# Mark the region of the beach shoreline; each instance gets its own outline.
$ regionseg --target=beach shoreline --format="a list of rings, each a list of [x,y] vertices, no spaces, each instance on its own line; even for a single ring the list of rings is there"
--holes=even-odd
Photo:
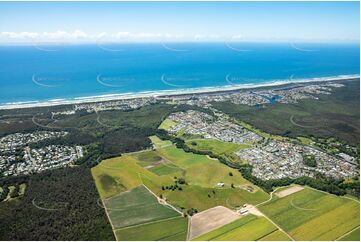
[[[40,101],[17,102],[0,104],[0,110],[6,110],[30,108],[45,107],[80,104],[87,103],[92,103],[134,99],[143,98],[151,98],[166,99],[190,95],[201,95],[233,92],[245,90],[276,87],[289,85],[291,84],[322,83],[320,82],[344,81],[360,79],[360,74],[356,74],[352,75],[342,75],[327,77],[309,78],[305,79],[277,80],[254,84],[256,83],[233,85],[207,87],[195,88],[179,89],[155,91],[148,91],[132,93],[109,94],[84,97],[80,97],[65,99],[56,99]]]

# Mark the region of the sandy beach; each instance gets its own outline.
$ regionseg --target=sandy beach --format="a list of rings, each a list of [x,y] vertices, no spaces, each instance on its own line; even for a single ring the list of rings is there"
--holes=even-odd
[[[19,102],[0,104],[0,110],[20,109],[24,108],[45,107],[63,105],[69,105],[87,103],[101,102],[121,100],[140,98],[148,98],[152,97],[157,98],[170,98],[183,95],[202,94],[210,94],[215,93],[250,89],[266,87],[272,87],[293,84],[297,84],[317,82],[344,81],[360,78],[360,75],[357,74],[353,75],[343,75],[328,77],[324,77],[305,79],[277,80],[263,83],[251,84],[253,83],[247,84],[232,85],[209,87],[180,89],[156,91],[150,91],[134,93],[127,93],[115,94],[101,95],[63,99],[55,99],[44,101],[37,101]]]

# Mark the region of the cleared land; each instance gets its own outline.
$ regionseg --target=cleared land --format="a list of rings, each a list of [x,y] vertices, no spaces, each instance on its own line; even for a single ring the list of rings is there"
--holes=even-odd
[[[282,198],[275,197],[269,202],[260,206],[259,209],[283,229],[292,237],[297,240],[334,240],[348,232],[359,226],[360,222],[359,211],[360,208],[359,203],[349,199],[328,194],[308,188],[306,188],[301,191],[294,193]]]
[[[194,240],[214,240],[219,241],[226,240],[230,241],[235,240],[245,240],[247,241],[258,240],[268,235],[269,235],[278,230],[273,224],[263,217],[259,217],[252,215],[248,215],[217,229],[212,231],[197,238]]]
[[[238,219],[240,216],[239,214],[229,209],[222,206],[216,206],[218,207],[211,208],[195,215],[191,217],[190,223],[189,236],[188,236],[191,241],[194,238],[198,237],[203,234],[205,234],[213,230],[231,222]]]
[[[281,198],[289,195],[295,193],[304,189],[302,186],[293,186],[289,188],[288,188],[274,194],[278,197]]]

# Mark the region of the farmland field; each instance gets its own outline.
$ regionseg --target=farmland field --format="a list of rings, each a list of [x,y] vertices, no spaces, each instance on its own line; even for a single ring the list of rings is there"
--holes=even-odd
[[[196,240],[216,240],[220,241],[225,240],[229,241],[230,240],[258,240],[278,230],[273,224],[263,217],[259,217],[252,215],[248,215],[241,218],[218,229],[214,230],[195,239]]]
[[[354,211],[359,211],[359,203],[355,201],[341,197],[339,197],[314,190],[307,187],[301,191],[294,193],[282,198],[272,198],[274,199],[258,208],[296,240],[334,240],[346,233],[359,226],[360,222],[359,213]]]
[[[137,226],[115,230],[116,236],[118,240],[122,241],[127,240],[127,241],[142,240],[172,240],[170,241],[178,240],[186,240],[187,230],[187,218],[181,217],[174,217],[174,218],[163,220],[157,221],[153,223],[142,224]]]
[[[115,229],[119,228],[126,227],[149,222],[154,221],[160,220],[168,218],[180,216],[180,214],[169,207],[164,205],[159,204],[156,198],[143,186],[140,186],[128,191],[120,194],[104,201],[104,204],[109,215],[112,224]]]
[[[209,159],[203,155],[196,155],[192,153],[187,153],[173,146],[167,147],[145,152],[132,154],[126,154],[120,157],[104,160],[91,170],[99,192],[102,199],[108,198],[116,195],[122,192],[144,184],[155,193],[159,196],[161,195],[166,198],[168,202],[184,211],[191,208],[201,211],[220,205],[230,208],[243,205],[244,203],[255,204],[267,200],[268,196],[265,192],[252,185],[246,180],[241,175],[238,171],[227,166],[214,159]],[[173,186],[178,178],[182,178],[187,182],[176,189],[166,189],[164,188]],[[245,185],[250,185],[254,187],[255,192],[249,192],[240,187]],[[225,187],[215,187],[218,182],[223,182]]]
[[[340,239],[338,240],[343,241],[360,241],[360,228],[359,228],[357,229],[356,229],[349,234],[346,235]]]
[[[277,230],[268,235],[260,239],[260,241],[288,241],[290,240],[288,236],[283,232],[279,230]]]

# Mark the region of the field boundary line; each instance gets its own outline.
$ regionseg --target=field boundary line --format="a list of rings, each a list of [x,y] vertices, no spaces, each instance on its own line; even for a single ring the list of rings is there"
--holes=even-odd
[[[114,226],[113,225],[107,210],[103,200],[101,199],[103,207],[103,208],[105,211],[105,213],[111,226],[115,239],[118,241],[117,235],[116,235]]]
[[[180,218],[181,218],[180,216],[176,216],[174,217],[173,217],[157,220],[143,223],[127,226],[119,228],[114,228],[114,231],[116,231],[130,228],[137,227],[145,225],[153,224],[155,223],[162,222],[175,219]]]
[[[295,239],[294,239],[285,231],[278,225],[267,216],[263,213],[262,213],[264,217],[277,227],[278,229],[284,233],[293,241],[295,241]]]
[[[344,234],[336,239],[334,240],[337,241],[342,238],[350,234],[356,230],[360,228],[360,225],[350,231]]]
[[[191,226],[191,217],[188,217],[187,230],[186,241],[189,241],[190,230]]]
[[[172,205],[168,203],[163,199],[160,198],[145,185],[143,183],[143,185],[151,194],[157,198],[159,204],[163,205],[168,206],[177,212],[181,215],[183,216],[183,213],[176,208]],[[163,201],[165,204],[160,203],[160,201]]]
[[[178,232],[174,234],[164,237],[163,237],[159,239],[158,240],[158,241],[163,240],[163,241],[168,238],[174,236],[188,232],[186,231],[181,231],[183,232]]]
[[[276,229],[270,232],[265,235],[261,236],[261,237],[254,240],[255,241],[259,241],[263,238],[272,234],[277,231],[281,231],[277,228]]]

